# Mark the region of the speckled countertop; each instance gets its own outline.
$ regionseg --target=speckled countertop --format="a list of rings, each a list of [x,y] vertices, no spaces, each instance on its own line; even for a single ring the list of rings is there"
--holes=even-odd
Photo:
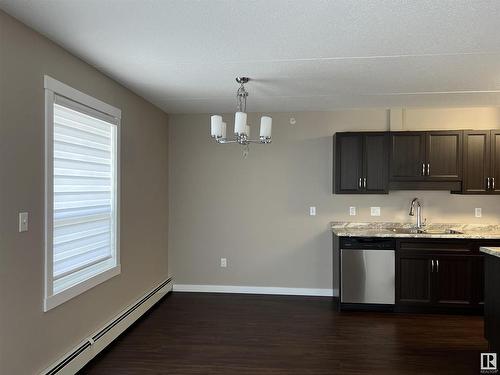
[[[406,223],[380,222],[350,223],[352,222],[331,222],[331,227],[334,234],[341,237],[384,237],[423,238],[472,239],[500,239],[500,225],[476,224],[431,224],[426,226],[424,233],[411,232],[415,228],[414,224]],[[450,230],[461,232],[459,233],[444,233]]]
[[[500,258],[500,247],[480,247],[480,251],[487,254]]]

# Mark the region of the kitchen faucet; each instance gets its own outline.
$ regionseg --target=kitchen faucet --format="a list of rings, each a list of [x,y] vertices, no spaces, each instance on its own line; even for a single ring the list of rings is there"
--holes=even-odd
[[[411,216],[415,216],[415,206],[416,208],[416,225],[417,229],[421,229],[424,225],[422,221],[422,207],[420,202],[418,198],[414,198],[411,202],[410,204],[409,215]]]

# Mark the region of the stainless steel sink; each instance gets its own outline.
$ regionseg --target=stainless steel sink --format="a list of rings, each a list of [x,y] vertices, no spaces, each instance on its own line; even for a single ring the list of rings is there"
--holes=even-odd
[[[453,229],[439,230],[427,229],[429,230],[424,229],[419,233],[434,234],[462,234],[464,233]]]
[[[414,234],[423,233],[421,230],[413,228],[393,228],[389,230],[391,231],[398,234]]]
[[[392,228],[391,231],[398,234],[434,234],[438,235],[449,234],[463,234],[463,232],[458,231],[451,229],[441,230],[427,229],[405,228]]]

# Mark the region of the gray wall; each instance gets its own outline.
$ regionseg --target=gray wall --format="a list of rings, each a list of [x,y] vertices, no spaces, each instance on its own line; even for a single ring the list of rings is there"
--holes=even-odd
[[[168,182],[167,159],[168,130],[167,117],[163,112],[40,35],[0,11],[0,297],[0,374],[35,374],[51,363],[148,290],[167,277]],[[122,274],[47,312],[43,313],[44,268],[43,215],[44,73],[122,110],[121,167],[122,187],[121,194],[121,256]],[[30,212],[30,230],[26,233],[17,233],[17,213],[25,210]]]
[[[273,113],[273,143],[269,145],[251,145],[248,159],[243,160],[240,145],[217,145],[209,138],[209,115],[173,115],[170,119],[170,262],[177,284],[204,284],[316,288],[332,288],[332,238],[328,223],[333,220],[360,221],[412,221],[407,212],[409,201],[416,196],[422,199],[424,216],[431,222],[500,223],[500,197],[463,196],[442,192],[406,191],[392,192],[388,195],[332,195],[332,136],[336,131],[375,130],[388,130],[391,126],[387,109],[326,112]],[[469,109],[427,109],[395,110],[390,113],[401,114],[400,129],[424,129],[436,119],[433,128],[496,128],[500,122],[497,108],[473,108]],[[370,206],[381,206],[381,217],[370,217]],[[228,257],[228,269],[219,268],[220,257]],[[483,216],[480,220],[474,217],[474,207],[483,208]],[[308,216],[308,206],[317,206],[317,217]],[[349,206],[356,206],[359,214],[355,217],[349,216]],[[250,124],[258,124],[259,114],[250,114]],[[232,129],[231,115],[227,114],[228,126]],[[290,116],[296,119],[296,125],[290,125]],[[251,130],[257,135],[258,125]]]

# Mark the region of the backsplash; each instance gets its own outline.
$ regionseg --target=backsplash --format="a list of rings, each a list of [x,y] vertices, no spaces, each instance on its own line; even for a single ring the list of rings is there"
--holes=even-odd
[[[500,200],[499,196],[463,195],[451,194],[445,191],[395,191],[385,195],[332,195],[331,220],[353,221],[380,221],[403,222],[414,222],[416,218],[408,215],[410,201],[417,196],[422,204],[422,216],[427,219],[427,223],[465,223],[500,224]],[[380,216],[370,216],[371,207],[380,207]],[[356,216],[349,216],[349,207],[356,207]],[[475,217],[475,208],[481,208],[481,217]],[[318,212],[322,211],[318,206]]]

